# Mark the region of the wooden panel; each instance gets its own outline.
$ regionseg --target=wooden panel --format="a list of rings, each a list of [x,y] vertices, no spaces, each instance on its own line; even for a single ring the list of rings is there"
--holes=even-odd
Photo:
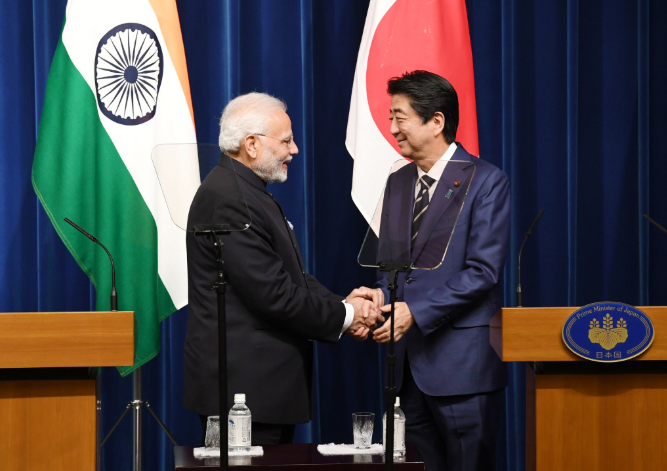
[[[502,361],[585,361],[567,349],[562,340],[562,327],[568,316],[579,308],[573,307],[546,307],[541,308],[505,308],[492,319],[492,325],[490,330],[491,342],[494,348],[502,351]],[[637,307],[651,319],[655,330],[655,339],[649,350],[635,360],[667,360],[667,335],[661,335],[667,331],[667,307]]]
[[[499,357],[503,360],[503,311],[504,311],[510,308],[503,308],[496,313],[492,318],[490,322],[489,334],[490,336],[490,343],[493,348]]]
[[[73,380],[71,381],[8,381],[0,382],[0,468],[4,471],[95,471],[96,413],[95,380]]]
[[[537,471],[555,471],[570,470],[603,471],[652,470],[664,469],[664,464],[667,460],[667,449],[664,445],[664,440],[667,435],[667,375],[537,375],[536,380],[536,451]]]
[[[131,366],[134,361],[134,312],[60,312],[58,313],[0,313],[0,368],[76,367],[97,366]]]

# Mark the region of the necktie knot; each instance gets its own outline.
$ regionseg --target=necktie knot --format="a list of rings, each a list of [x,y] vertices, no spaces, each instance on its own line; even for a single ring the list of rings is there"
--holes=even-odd
[[[419,189],[422,191],[430,189],[433,184],[436,180],[427,175],[423,175],[420,179],[421,188]]]

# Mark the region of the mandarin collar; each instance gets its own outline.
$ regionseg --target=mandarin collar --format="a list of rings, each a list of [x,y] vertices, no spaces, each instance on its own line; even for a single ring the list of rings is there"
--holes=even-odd
[[[248,167],[241,162],[224,154],[221,157],[218,165],[234,171],[238,177],[242,178],[253,186],[262,191],[266,192],[267,183],[260,178]]]

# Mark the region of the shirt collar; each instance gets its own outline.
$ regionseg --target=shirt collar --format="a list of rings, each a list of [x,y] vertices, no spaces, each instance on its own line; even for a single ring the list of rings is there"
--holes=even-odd
[[[447,162],[451,159],[453,155],[457,148],[456,143],[451,143],[443,155],[433,166],[428,173],[424,172],[419,166],[417,166],[418,174],[418,179],[419,179],[426,174],[438,182],[443,172]]]

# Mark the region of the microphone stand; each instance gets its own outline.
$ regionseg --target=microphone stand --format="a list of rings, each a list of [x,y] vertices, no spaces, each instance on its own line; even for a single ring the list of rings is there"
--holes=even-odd
[[[219,417],[220,431],[220,471],[227,471],[228,467],[228,430],[227,421],[223,421],[227,405],[227,347],[226,324],[226,283],[224,271],[223,243],[215,232],[215,242],[214,244],[216,252],[218,269],[218,279],[211,289],[216,291],[217,295],[218,319],[218,361],[219,391],[220,413]],[[229,234],[229,232],[223,232],[223,234]]]
[[[643,217],[651,224],[663,232],[663,233],[667,234],[667,229],[666,229],[647,215],[648,214],[643,214]]]
[[[518,281],[516,289],[516,307],[523,307],[522,297],[521,276],[521,255],[526,242],[528,238],[532,233],[537,223],[541,217],[544,212],[543,208],[539,213],[526,234],[521,245],[518,258]]]
[[[226,323],[226,281],[224,269],[224,254],[223,252],[224,244],[218,235],[229,235],[231,231],[217,230],[201,227],[194,225],[194,232],[195,236],[207,235],[213,235],[214,239],[214,246],[218,271],[218,276],[217,280],[211,287],[217,294],[218,332],[218,360],[219,398],[220,410],[219,414],[220,434],[220,471],[227,471],[229,466],[228,461],[228,432],[227,421],[223,420],[227,405],[227,346]]]
[[[133,380],[133,400],[127,404],[125,411],[119,417],[111,429],[99,445],[97,459],[99,468],[99,458],[100,450],[120,423],[129,410],[133,407],[133,471],[141,471],[141,407],[145,405],[154,418],[166,434],[175,447],[179,445],[156,413],[147,401],[142,401],[141,384],[141,368],[137,368],[132,374]],[[95,237],[67,218],[64,220],[92,241],[101,246],[107,253],[111,262],[112,270],[112,286],[110,298],[110,310],[113,312],[118,310],[116,285],[115,282],[115,266],[111,255],[108,249]],[[101,404],[98,400],[98,410],[101,409]]]
[[[393,470],[394,456],[394,407],[396,399],[397,389],[395,385],[395,368],[396,360],[394,352],[395,341],[394,336],[394,313],[395,303],[397,296],[397,278],[399,272],[407,272],[411,271],[411,263],[389,262],[379,262],[378,271],[389,272],[388,288],[390,293],[390,338],[387,357],[388,371],[388,384],[385,391],[385,400],[387,409],[385,463],[385,469],[389,471]]]
[[[518,281],[516,291],[516,307],[523,307],[522,297],[521,276],[521,255],[526,242],[528,238],[532,233],[537,223],[543,214],[545,209],[541,209],[539,213],[536,218],[531,225],[524,238],[520,248],[518,259],[518,275],[517,273]],[[532,365],[532,369],[535,373],[543,371],[542,362],[533,361],[529,363]]]
[[[69,224],[80,232],[92,241],[100,246],[104,249],[108,256],[110,260],[112,269],[112,285],[110,299],[110,311],[117,311],[117,295],[115,277],[115,266],[111,255],[108,249],[95,237],[83,229],[68,218],[63,219]]]

